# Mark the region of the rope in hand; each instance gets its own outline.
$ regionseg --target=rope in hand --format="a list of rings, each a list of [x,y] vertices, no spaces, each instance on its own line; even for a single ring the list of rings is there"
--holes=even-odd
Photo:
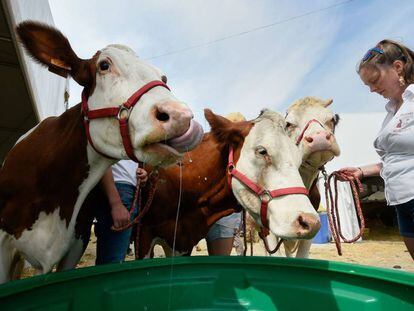
[[[351,176],[342,171],[335,171],[328,176],[324,168],[322,170],[325,181],[325,190],[326,206],[330,229],[337,249],[338,255],[342,256],[341,241],[341,237],[344,243],[352,243],[358,240],[363,234],[365,227],[365,222],[360,203],[359,197],[359,193],[363,192],[362,184],[359,179]],[[338,180],[347,181],[349,182],[352,190],[353,198],[357,213],[360,224],[360,229],[358,234],[354,237],[350,239],[345,238],[341,229],[338,206],[338,187],[337,189]],[[334,190],[334,194],[331,188],[331,181],[333,178]]]
[[[134,195],[134,198],[129,212],[130,216],[134,213],[136,209],[138,209],[138,213],[136,217],[124,226],[118,227],[111,226],[111,230],[118,232],[123,231],[128,229],[138,222],[142,219],[149,209],[152,203],[154,195],[156,191],[156,187],[159,176],[157,170],[155,170],[150,173],[149,178],[150,184],[150,188],[147,201],[144,207],[141,210],[141,183],[139,179],[137,179],[137,184]],[[138,205],[137,203],[138,200]]]

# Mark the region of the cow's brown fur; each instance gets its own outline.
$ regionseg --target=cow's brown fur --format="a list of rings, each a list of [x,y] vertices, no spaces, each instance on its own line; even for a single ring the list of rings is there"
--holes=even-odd
[[[67,111],[59,117],[52,117],[45,120],[29,135],[31,139],[25,138],[10,151],[0,172],[0,228],[18,238],[23,231],[31,227],[38,217],[40,212],[52,213],[56,208],[60,207],[60,216],[68,224],[72,216],[74,205],[79,193],[78,187],[88,175],[89,167],[87,162],[86,147],[87,143],[84,131],[79,104]]]

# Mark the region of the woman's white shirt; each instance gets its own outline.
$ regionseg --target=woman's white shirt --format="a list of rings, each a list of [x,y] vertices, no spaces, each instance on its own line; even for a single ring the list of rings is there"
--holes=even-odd
[[[129,184],[135,187],[137,183],[136,172],[138,165],[137,163],[131,160],[120,160],[112,166],[112,170],[114,181],[114,182],[125,183]]]
[[[402,96],[403,103],[397,112],[395,102],[391,101],[387,103],[386,108],[388,113],[383,122],[382,127],[377,137],[374,142],[374,147],[381,158],[382,166],[380,174],[385,183],[385,196],[389,205],[401,204],[414,199],[414,83],[407,87]]]

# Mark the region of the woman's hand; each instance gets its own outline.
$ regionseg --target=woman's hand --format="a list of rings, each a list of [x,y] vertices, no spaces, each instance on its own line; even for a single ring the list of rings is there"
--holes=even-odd
[[[146,171],[142,168],[137,167],[136,174],[137,180],[139,180],[141,185],[145,185],[148,179],[148,175]]]
[[[113,221],[114,228],[120,228],[127,225],[129,223],[130,219],[130,215],[128,209],[120,202],[117,203],[112,205],[111,206],[111,214]]]
[[[356,179],[360,179],[364,177],[364,174],[361,168],[359,167],[346,167],[339,170],[338,169],[339,174],[338,175],[338,179],[342,181],[352,181]]]

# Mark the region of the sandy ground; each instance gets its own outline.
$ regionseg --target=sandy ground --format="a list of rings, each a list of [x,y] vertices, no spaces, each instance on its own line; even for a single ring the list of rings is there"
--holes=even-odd
[[[395,232],[383,232],[379,236],[377,235],[365,240],[351,244],[342,243],[342,249],[343,255],[339,256],[334,243],[317,244],[313,244],[310,253],[310,258],[337,261],[365,265],[369,265],[378,267],[408,271],[414,273],[414,262],[406,249],[401,237]],[[93,237],[81,261],[80,266],[89,266],[94,264],[95,254],[95,241]],[[208,255],[205,240],[202,240],[193,250],[192,255],[201,256]],[[253,254],[259,256],[265,256],[266,252],[261,241],[253,244]],[[156,246],[155,251],[155,257],[164,257],[164,253],[161,247]],[[126,260],[133,260],[135,256],[129,255]],[[237,255],[234,248],[231,255]],[[250,254],[250,245],[248,245],[248,250],[247,254]]]
[[[414,273],[414,262],[406,249],[401,237],[394,231],[384,231],[379,234],[369,236],[362,241],[351,244],[342,243],[342,248],[343,256],[338,256],[335,243],[313,244],[310,253],[310,258],[343,262],[380,267],[384,268],[401,270]],[[96,240],[93,235],[87,249],[78,266],[79,267],[93,266],[95,260]],[[204,256],[208,255],[205,240],[202,240],[193,250],[192,255],[200,256]],[[266,252],[261,241],[253,244],[253,253],[257,256],[265,256]],[[155,246],[155,257],[164,257],[164,252],[160,246]],[[33,268],[25,268],[24,277],[28,277],[34,274]],[[133,254],[127,256],[127,260],[134,260]],[[234,248],[231,255],[237,255]],[[248,245],[248,250],[247,254],[250,254],[250,245]]]

